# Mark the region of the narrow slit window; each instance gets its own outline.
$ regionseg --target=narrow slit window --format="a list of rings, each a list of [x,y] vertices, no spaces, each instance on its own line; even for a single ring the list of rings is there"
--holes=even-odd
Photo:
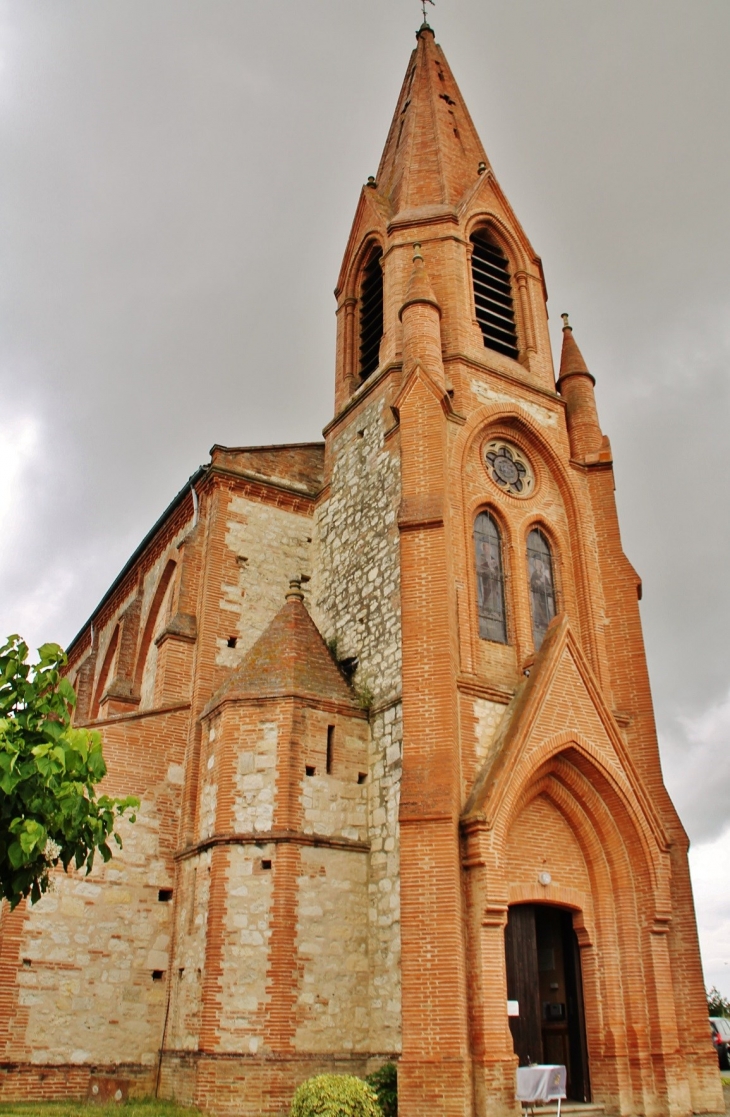
[[[485,347],[501,353],[514,359],[518,357],[517,338],[511,282],[507,258],[499,247],[489,242],[483,234],[476,233],[471,237],[472,251],[472,272],[476,317],[482,332]]]
[[[364,380],[378,369],[380,344],[383,334],[383,294],[382,251],[378,246],[370,255],[363,270],[361,282],[359,304],[360,378]]]
[[[498,527],[492,516],[487,512],[482,512],[475,518],[474,535],[479,626],[479,636],[483,639],[506,644],[507,640],[501,541]]]
[[[328,725],[327,730],[326,759],[326,770],[327,774],[331,774],[333,769],[334,747],[335,727],[332,725]]]
[[[540,648],[548,626],[556,613],[556,608],[552,558],[549,544],[545,535],[536,527],[529,534],[527,542],[527,560],[534,644],[536,651]]]

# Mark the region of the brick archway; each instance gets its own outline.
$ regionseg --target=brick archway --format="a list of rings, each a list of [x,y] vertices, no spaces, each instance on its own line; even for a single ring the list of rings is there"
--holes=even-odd
[[[581,954],[589,1064],[594,1101],[612,1103],[619,1098],[622,1110],[643,1112],[664,1105],[672,1094],[674,1070],[670,1051],[657,1057],[650,1025],[653,1019],[667,1019],[676,1036],[675,1009],[667,990],[672,988],[665,928],[660,922],[666,895],[666,851],[659,847],[631,789],[579,740],[545,742],[519,764],[492,820],[470,824],[467,888],[470,923],[470,961],[478,986],[474,999],[472,1035],[484,1099],[484,1112],[506,1112],[513,1103],[513,1073],[516,1062],[506,1018],[506,975],[503,938],[509,907],[515,903],[552,904],[571,910]],[[540,884],[539,872],[550,872],[550,884]]]

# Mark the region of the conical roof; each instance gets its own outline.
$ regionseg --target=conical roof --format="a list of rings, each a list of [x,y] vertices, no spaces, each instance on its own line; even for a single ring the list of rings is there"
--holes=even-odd
[[[558,381],[570,375],[579,374],[585,374],[594,379],[591,374],[573,335],[573,331],[567,320],[568,316],[563,314],[564,324],[560,369]]]
[[[478,177],[480,162],[487,166],[487,158],[459,89],[441,48],[436,42],[431,28],[424,24],[417,34],[417,46],[412,54],[377,174],[377,192],[389,198],[391,215],[431,206],[454,206]]]
[[[323,639],[302,601],[301,594],[295,592],[288,595],[286,602],[248,653],[240,666],[209,701],[201,716],[206,717],[223,702],[256,698],[293,696],[336,703],[359,709],[351,690],[335,663]]]

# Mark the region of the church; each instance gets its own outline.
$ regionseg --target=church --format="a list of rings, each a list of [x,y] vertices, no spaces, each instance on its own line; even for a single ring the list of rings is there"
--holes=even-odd
[[[396,1060],[401,1117],[516,1117],[515,1068],[528,1062],[565,1064],[569,1099],[586,1113],[678,1117],[724,1110],[708,1025],[684,831],[663,785],[639,611],[642,582],[621,549],[610,443],[600,426],[591,373],[565,314],[558,373],[551,354],[543,266],[500,187],[434,31],[424,22],[417,35],[377,174],[362,187],[337,284],[334,412],[319,443],[245,447],[216,446],[141,543],[69,648],[69,676],[78,695],[76,721],[103,733],[109,794],[135,794],[142,800],[137,823],[123,825],[124,850],[88,876],[61,873],[39,904],[3,910],[0,926],[0,1099],[160,1095],[228,1117],[284,1116],[298,1083],[320,1071],[361,1075]]]

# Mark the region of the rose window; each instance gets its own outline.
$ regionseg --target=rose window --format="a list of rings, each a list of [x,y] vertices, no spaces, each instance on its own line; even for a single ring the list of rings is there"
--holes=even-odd
[[[490,477],[497,486],[504,491],[519,497],[529,496],[534,488],[534,475],[527,459],[514,445],[500,441],[490,441],[485,449],[484,462]]]

